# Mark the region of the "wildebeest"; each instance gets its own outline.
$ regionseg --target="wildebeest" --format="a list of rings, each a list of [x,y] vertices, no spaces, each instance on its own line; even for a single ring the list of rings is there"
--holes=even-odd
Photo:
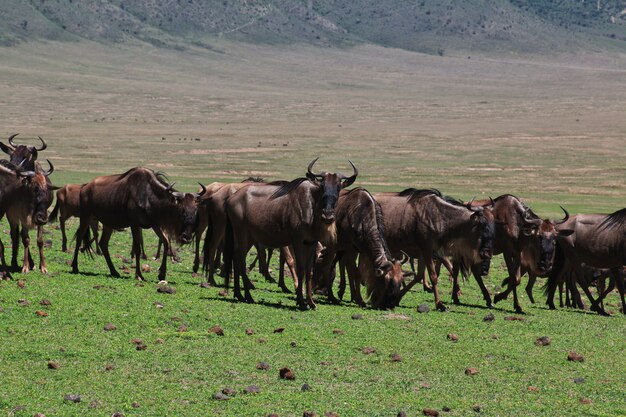
[[[48,273],[43,252],[43,236],[41,226],[48,222],[47,207],[54,187],[50,185],[47,177],[53,172],[54,167],[48,160],[49,170],[45,171],[38,168],[34,171],[24,171],[9,162],[3,161],[1,173],[0,192],[0,218],[6,214],[11,226],[17,228],[21,227],[21,235],[24,248],[24,261],[22,269],[23,274],[30,271],[32,267],[29,249],[30,241],[28,230],[34,227],[38,227],[37,243],[40,257],[39,268],[42,273]],[[4,248],[2,244],[2,262],[6,271],[6,264],[4,258]]]
[[[383,193],[375,194],[376,201],[382,206],[386,240],[392,255],[397,259],[401,257],[403,252],[418,260],[418,271],[416,279],[403,290],[402,295],[419,279],[425,280],[425,271],[428,271],[434,294],[436,308],[442,311],[447,310],[440,298],[437,285],[438,279],[435,263],[437,257],[448,256],[463,265],[472,265],[479,262],[483,263],[483,272],[488,271],[493,249],[494,227],[493,217],[486,211],[481,208],[471,209],[459,201],[442,195],[438,190],[410,188],[398,193]]]
[[[168,184],[163,174],[141,167],[133,168],[122,174],[98,177],[83,186],[80,193],[80,223],[76,236],[77,241],[72,264],[72,273],[78,273],[78,253],[81,240],[89,245],[88,228],[94,218],[103,224],[100,246],[112,276],[119,276],[111,260],[108,248],[108,243],[113,230],[130,227],[133,240],[133,249],[136,261],[135,278],[144,280],[140,267],[141,228],[152,228],[164,245],[164,253],[168,253],[170,245],[170,238],[177,239],[180,243],[187,244],[191,242],[197,226],[198,218],[198,200],[203,193],[183,193],[174,191],[173,184]],[[166,275],[167,256],[163,256],[159,272],[159,279],[163,280]]]
[[[559,277],[566,265],[571,269],[571,276],[583,275],[582,265],[602,269],[609,269],[618,289],[621,298],[622,312],[626,315],[626,304],[624,296],[624,288],[623,267],[626,263],[626,207],[609,215],[597,214],[579,214],[571,216],[564,210],[566,215],[565,219],[557,224],[557,229],[559,233],[557,249],[553,268],[549,276],[546,288],[548,297],[547,303],[551,310],[555,308],[553,300]],[[570,285],[575,285],[575,280],[570,280]]]
[[[553,221],[540,218],[516,196],[505,194],[494,199],[471,201],[467,206],[476,207],[491,207],[495,222],[495,233],[493,255],[503,254],[509,277],[504,280],[503,285],[508,285],[505,290],[494,296],[494,303],[503,300],[512,292],[514,296],[514,307],[517,313],[523,312],[519,303],[516,289],[526,271],[529,275],[529,283],[525,289],[533,303],[532,289],[536,276],[546,276],[552,266],[557,232]],[[480,283],[480,275],[486,275],[474,264],[471,269],[476,279]],[[485,288],[483,293],[487,306],[491,307],[491,298]],[[455,287],[453,291],[454,302],[458,304],[458,286],[455,278]]]
[[[59,219],[60,226],[62,237],[62,251],[67,253],[67,240],[65,224],[66,224],[66,220],[72,217],[80,218],[80,190],[83,185],[77,184],[66,184],[57,191],[56,196],[56,203],[52,211],[49,216],[49,221],[54,222]],[[93,219],[90,226],[93,234],[97,253],[100,254],[100,250],[98,242],[98,222],[94,219]]]
[[[8,139],[9,145],[0,142],[0,149],[4,152],[8,154],[10,158],[9,162],[19,170],[33,172],[41,170],[41,166],[37,162],[38,152],[47,149],[47,143],[43,138],[38,137],[42,144],[40,148],[37,147],[14,143],[13,140],[18,134],[13,134]],[[12,259],[11,264],[12,268],[17,268],[18,264],[17,259],[19,251],[19,239],[20,235],[24,236],[24,231],[20,232],[19,225],[12,223],[9,218],[12,246]],[[34,262],[29,252],[28,257],[29,269],[34,268]],[[49,192],[48,197],[47,208],[53,203],[53,194]],[[43,232],[42,225],[38,225],[37,230],[38,236],[42,236]],[[50,180],[46,177],[47,187],[52,190],[52,185]]]
[[[246,272],[245,258],[252,244],[257,243],[263,246],[275,248],[290,246],[293,251],[299,280],[296,292],[297,304],[300,309],[316,308],[312,296],[311,268],[317,241],[325,244],[336,240],[335,210],[340,190],[352,184],[358,176],[358,169],[350,162],[354,171],[353,175],[348,177],[338,173],[315,173],[311,170],[318,159],[314,159],[308,166],[306,178],[299,178],[289,182],[284,181],[262,185],[249,185],[236,192],[226,200],[227,219],[224,252],[224,262],[228,271],[231,263],[234,267],[235,287],[235,298],[253,303],[250,293],[250,283]],[[239,280],[242,276],[244,283],[245,299],[241,294]],[[306,304],[303,295],[303,284],[306,283]]]
[[[400,269],[396,268],[386,243],[385,238],[383,217],[381,207],[367,190],[359,188],[340,192],[336,210],[337,238],[335,244],[331,244],[324,248],[323,255],[320,260],[321,264],[316,270],[326,281],[323,286],[330,300],[336,302],[332,288],[331,269],[337,257],[347,269],[351,292],[353,301],[362,306],[365,305],[360,292],[360,283],[364,282],[367,286],[367,292],[372,307],[384,309],[396,307],[400,291],[400,285],[404,277]],[[357,256],[359,260],[359,268],[357,268]]]

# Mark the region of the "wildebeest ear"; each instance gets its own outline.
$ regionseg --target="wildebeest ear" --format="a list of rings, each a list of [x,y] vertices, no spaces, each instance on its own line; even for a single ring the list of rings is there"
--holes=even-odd
[[[0,143],[0,149],[4,152],[9,155],[11,155],[13,151],[13,149],[7,145],[1,142]]]
[[[566,237],[571,235],[575,232],[574,231],[573,229],[565,229],[561,230],[558,230],[557,232],[558,236],[562,237]]]
[[[313,182],[318,182],[317,177],[315,175],[308,172],[306,174],[307,179],[308,179]]]

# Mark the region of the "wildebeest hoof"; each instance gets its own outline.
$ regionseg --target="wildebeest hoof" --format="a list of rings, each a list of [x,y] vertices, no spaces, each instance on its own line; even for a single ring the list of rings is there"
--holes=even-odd
[[[453,299],[453,304],[458,305],[462,304],[461,303],[459,299],[457,298],[458,299]]]
[[[449,310],[448,308],[444,303],[440,302],[436,305],[437,310],[443,312],[447,312]]]
[[[254,304],[254,301],[252,297],[251,296],[247,296],[245,299],[245,302],[249,304]]]
[[[432,287],[424,287],[424,291],[428,293],[433,293],[434,291]]]
[[[499,293],[495,295],[493,300],[494,304],[495,304],[504,299],[506,299],[506,295],[505,297],[502,293]]]
[[[115,278],[120,278],[120,274],[116,271],[112,271],[110,275]]]
[[[307,305],[303,302],[298,302],[297,304],[297,308],[301,311],[306,311],[307,309]]]
[[[136,280],[141,281],[145,281],[145,278],[141,275],[137,275],[135,276]]]
[[[270,276],[265,276],[266,281],[270,283],[274,283],[276,282],[274,278]]]
[[[40,269],[40,272],[43,274],[48,275],[48,271],[46,267],[44,266],[43,265]]]

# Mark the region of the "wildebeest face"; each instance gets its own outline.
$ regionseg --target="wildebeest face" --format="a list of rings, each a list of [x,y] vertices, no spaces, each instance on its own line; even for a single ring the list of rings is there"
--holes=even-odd
[[[556,234],[556,230],[554,224],[548,220],[544,220],[537,231],[538,249],[539,249],[537,266],[539,274],[546,274],[551,270],[555,252]]]
[[[354,171],[353,175],[349,177],[339,173],[327,173],[323,172],[319,174],[313,172],[312,168],[318,157],[309,164],[306,174],[308,179],[316,183],[320,187],[322,194],[320,204],[322,221],[327,224],[332,224],[335,220],[335,211],[341,189],[349,186],[357,179],[358,171],[352,162],[349,161]]]
[[[178,219],[178,224],[176,229],[176,233],[179,243],[183,244],[187,244],[191,243],[198,225],[198,208],[200,199],[206,192],[206,187],[200,183],[201,191],[197,193],[193,193],[171,192],[171,197],[176,209],[176,219]]]
[[[22,183],[28,190],[32,197],[32,216],[34,224],[39,226],[47,223],[48,219],[47,207],[50,200],[50,193],[52,189],[56,189],[56,187],[48,186],[47,180],[46,176],[50,173],[36,173],[31,171],[17,173],[22,177]]]
[[[32,170],[34,169],[34,164],[38,156],[38,151],[46,150],[47,146],[45,140],[39,137],[42,143],[42,148],[37,148],[33,146],[28,146],[20,144],[14,144],[13,139],[18,134],[14,134],[9,139],[9,145],[0,142],[0,149],[10,156],[10,162],[16,166],[23,169]]]
[[[484,209],[480,209],[471,215],[474,222],[474,226],[479,240],[479,248],[478,253],[481,260],[481,271],[482,275],[487,275],[490,268],[490,262],[493,255],[493,251],[495,236],[495,225],[493,213],[488,207]]]
[[[196,197],[190,193],[173,193],[173,198],[176,208],[178,224],[176,230],[179,243],[184,244],[190,244],[197,228],[198,218],[198,203]]]

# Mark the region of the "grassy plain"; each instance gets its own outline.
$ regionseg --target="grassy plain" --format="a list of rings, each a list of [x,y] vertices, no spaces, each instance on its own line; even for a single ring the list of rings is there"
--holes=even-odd
[[[357,183],[372,190],[397,190],[407,186],[434,187],[463,199],[511,192],[523,198],[542,216],[560,216],[559,203],[573,212],[609,212],[624,207],[626,192],[626,94],[625,57],[597,55],[499,59],[488,56],[437,57],[368,46],[352,49],[248,46],[223,42],[217,51],[168,51],[132,46],[113,47],[84,43],[32,43],[0,50],[0,137],[20,131],[25,141],[42,134],[51,145],[44,156],[55,164],[54,183],[83,182],[98,174],[117,173],[139,164],[165,171],[185,190],[194,190],[196,181],[239,180],[251,174],[273,179],[301,176],[309,160],[321,155],[320,170],[348,169],[346,159],[352,159],[362,171]],[[24,289],[12,282],[0,282],[0,352],[0,410],[9,415],[109,415],[117,411],[129,416],[185,415],[262,416],[274,412],[281,416],[299,416],[308,409],[320,415],[333,410],[341,416],[395,416],[400,409],[415,417],[426,407],[452,410],[442,415],[626,415],[624,366],[626,333],[623,316],[606,318],[580,311],[546,311],[538,289],[536,307],[523,298],[525,321],[509,321],[511,301],[496,305],[494,322],[483,322],[486,311],[474,281],[463,284],[463,306],[452,306],[450,312],[417,314],[416,305],[432,302],[431,295],[416,290],[392,313],[359,309],[348,303],[338,307],[321,303],[318,312],[295,312],[293,297],[278,293],[275,286],[258,281],[257,305],[238,304],[218,295],[219,289],[202,289],[191,273],[191,252],[184,250],[182,262],[171,267],[168,280],[178,289],[174,296],[156,293],[156,272],[147,274],[150,281],[141,287],[126,273],[121,280],[108,278],[103,260],[81,257],[81,276],[68,275],[70,255],[60,252],[60,233],[50,227],[49,277],[35,272],[15,279],[25,279]],[[225,386],[240,390],[254,383],[262,391],[221,402],[211,397]],[[116,265],[121,266],[130,248],[128,233],[117,233],[112,242]],[[492,293],[505,275],[497,261],[488,280]],[[279,380],[277,370],[286,365],[295,372],[296,381]],[[582,364],[565,360],[570,349],[586,357]],[[534,346],[535,338],[546,335],[553,340],[549,347]],[[64,394],[81,393],[80,404],[64,402]],[[130,340],[142,338],[148,349],[138,352]],[[207,332],[215,324],[225,329],[222,337]],[[254,368],[262,360],[272,365],[268,372]],[[618,312],[616,296],[611,294],[609,309]],[[448,332],[460,335],[457,344],[445,339]],[[466,367],[477,367],[478,375],[465,376]],[[58,370],[47,369],[49,359],[61,364]],[[445,299],[449,301],[450,285],[443,279]],[[118,327],[114,332],[102,330],[109,321]],[[402,355],[401,363],[389,360],[393,352]],[[36,309],[50,313],[46,318],[35,315]],[[368,346],[377,350],[371,355],[361,353]],[[49,307],[38,305],[43,298],[52,301]],[[3,242],[9,242],[3,222]]]

